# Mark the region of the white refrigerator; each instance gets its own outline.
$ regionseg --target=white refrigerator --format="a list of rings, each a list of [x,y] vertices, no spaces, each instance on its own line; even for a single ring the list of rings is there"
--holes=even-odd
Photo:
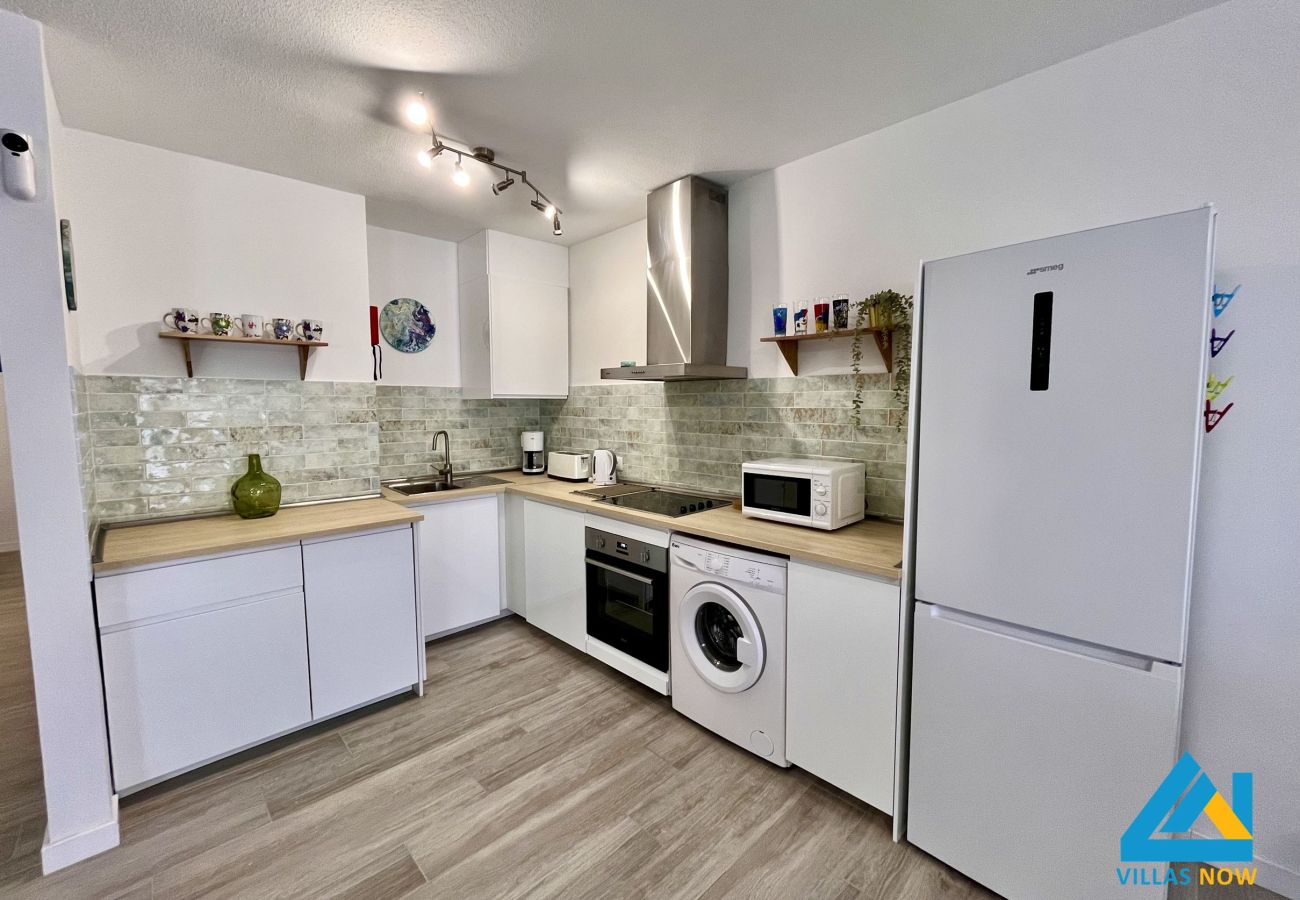
[[[906,824],[908,841],[1011,899],[1162,897],[1163,888],[1119,884],[1119,838],[1177,757],[1201,438],[1213,255],[1214,211],[1205,208],[924,263],[913,337],[916,352],[909,506],[912,666]]]

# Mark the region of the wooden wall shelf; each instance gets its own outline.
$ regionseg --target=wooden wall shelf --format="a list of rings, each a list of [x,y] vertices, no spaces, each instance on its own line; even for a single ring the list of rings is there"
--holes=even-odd
[[[761,342],[770,342],[777,343],[794,376],[798,374],[798,352],[801,342],[852,337],[857,334],[871,334],[888,371],[892,374],[893,368],[892,340],[894,328],[890,327],[871,327],[856,329],[792,335],[778,335],[760,338]]]
[[[300,368],[300,379],[305,380],[308,357],[312,349],[329,345],[325,341],[307,341],[298,339],[286,340],[278,340],[248,337],[236,335],[222,336],[207,334],[197,334],[166,331],[158,333],[160,338],[176,340],[180,341],[188,377],[194,377],[190,346],[193,341],[224,343],[269,347],[277,347],[292,346],[298,349]]]

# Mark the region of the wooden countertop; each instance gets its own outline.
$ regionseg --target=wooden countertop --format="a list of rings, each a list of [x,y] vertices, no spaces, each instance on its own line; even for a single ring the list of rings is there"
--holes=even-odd
[[[419,512],[383,499],[372,498],[357,500],[285,507],[269,518],[244,520],[233,514],[159,522],[146,522],[107,529],[103,537],[101,559],[92,566],[95,574],[106,574],[116,570],[185,558],[230,552],[284,543],[307,538],[321,537],[420,521],[425,517]]]
[[[612,506],[573,493],[591,485],[553,479],[543,475],[526,475],[516,471],[491,474],[510,483],[407,498],[384,487],[381,493],[395,503],[411,506],[453,501],[487,493],[510,492],[532,499],[641,525],[729,543],[805,561],[859,572],[898,582],[903,549],[903,529],[898,523],[869,519],[831,532],[744,517],[736,508],[722,508],[675,518]]]

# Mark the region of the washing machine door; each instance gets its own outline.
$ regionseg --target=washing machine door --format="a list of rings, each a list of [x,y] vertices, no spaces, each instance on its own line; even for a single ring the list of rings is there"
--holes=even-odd
[[[752,687],[762,675],[766,658],[766,651],[760,626],[752,610],[736,592],[724,585],[716,583],[701,583],[690,589],[682,599],[676,615],[680,646],[698,674],[716,689],[728,693],[740,693]]]

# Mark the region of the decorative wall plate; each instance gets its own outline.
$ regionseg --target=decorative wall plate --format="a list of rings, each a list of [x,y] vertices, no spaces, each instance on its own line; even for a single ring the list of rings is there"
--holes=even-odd
[[[379,329],[387,343],[396,350],[406,353],[416,353],[427,349],[437,330],[430,311],[421,303],[411,298],[395,298],[382,307],[379,317]]]

